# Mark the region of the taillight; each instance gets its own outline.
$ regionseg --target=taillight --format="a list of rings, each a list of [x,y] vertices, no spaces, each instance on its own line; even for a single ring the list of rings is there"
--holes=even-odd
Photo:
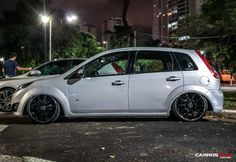
[[[209,63],[208,60],[203,56],[205,55],[202,55],[200,51],[196,50],[195,51],[199,56],[205,64],[209,70],[216,79],[219,79],[220,78],[219,75],[215,69],[213,68],[212,67]]]

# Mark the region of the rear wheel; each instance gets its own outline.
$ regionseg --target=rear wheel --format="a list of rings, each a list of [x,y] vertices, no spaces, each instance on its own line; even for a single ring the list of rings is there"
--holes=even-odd
[[[11,111],[11,108],[9,106],[10,101],[13,93],[14,93],[15,89],[11,88],[3,88],[5,89],[1,89],[0,92],[0,110],[3,111]]]
[[[185,93],[187,94],[183,94],[176,99],[173,104],[173,111],[176,116],[180,119],[186,121],[195,121],[199,120],[204,116],[206,112],[208,107],[208,103],[206,99],[206,98],[199,94],[195,93]]]
[[[27,104],[27,112],[33,121],[43,124],[46,123],[50,123],[57,120],[59,117],[61,111],[59,103],[51,96],[41,94],[43,95],[38,95],[31,97]]]

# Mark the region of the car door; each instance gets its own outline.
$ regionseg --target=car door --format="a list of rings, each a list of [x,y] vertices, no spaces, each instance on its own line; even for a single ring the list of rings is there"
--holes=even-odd
[[[72,82],[68,83],[68,94],[70,105],[71,111],[74,113],[107,113],[128,112],[128,94],[129,76],[127,70],[129,59],[129,52],[118,52],[102,56],[88,63],[74,73],[70,79]],[[83,73],[83,77],[81,77],[81,73]],[[78,80],[74,82],[72,81],[77,79]]]
[[[178,65],[172,56],[169,52],[161,51],[139,51],[136,55],[134,66],[134,74],[130,76],[129,89],[129,103],[131,112],[166,112],[167,108],[165,102],[167,98],[175,89],[180,88],[180,91],[182,91],[183,81],[183,76]]]

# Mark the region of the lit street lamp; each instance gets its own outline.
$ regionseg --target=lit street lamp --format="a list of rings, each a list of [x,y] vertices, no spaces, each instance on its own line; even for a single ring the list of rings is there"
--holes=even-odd
[[[70,15],[68,16],[64,17],[66,18],[61,18],[61,24],[63,24],[63,20],[64,21],[68,23],[73,23],[77,21],[78,17],[75,15]]]
[[[103,41],[104,46],[105,44],[105,49],[108,50],[108,42],[107,41]]]
[[[71,16],[67,16],[66,19],[68,23],[72,23],[76,21],[78,18],[76,15],[69,15]]]

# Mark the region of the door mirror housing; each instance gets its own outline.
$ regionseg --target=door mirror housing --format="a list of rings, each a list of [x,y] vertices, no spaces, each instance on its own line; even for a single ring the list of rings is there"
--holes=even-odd
[[[30,76],[40,76],[41,74],[42,73],[38,70],[34,70],[30,72],[29,75]]]
[[[77,77],[80,78],[86,77],[85,76],[83,72],[83,69],[79,69],[77,73]]]

